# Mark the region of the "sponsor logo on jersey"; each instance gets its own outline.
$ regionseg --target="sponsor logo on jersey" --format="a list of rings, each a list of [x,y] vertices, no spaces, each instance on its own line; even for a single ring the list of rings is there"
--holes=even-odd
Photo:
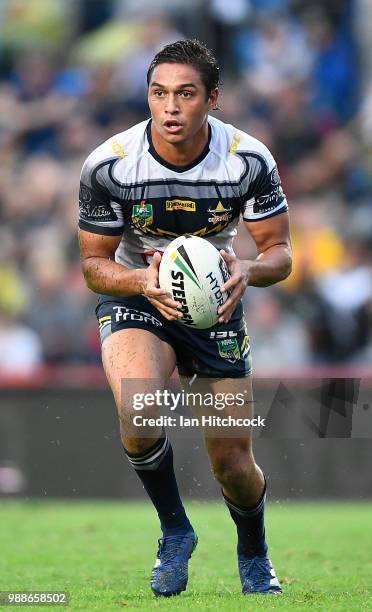
[[[236,151],[239,145],[241,138],[236,132],[233,137],[233,139],[229,149],[229,153],[233,155]]]
[[[195,325],[192,317],[189,312],[184,287],[184,274],[182,270],[171,270],[172,284],[172,289],[173,299],[182,304],[181,309],[183,314],[181,319],[185,324],[190,325]],[[176,263],[176,259],[174,259]]]
[[[91,192],[89,188],[82,184],[80,185],[79,198],[82,202],[87,202],[91,201]]]
[[[91,221],[108,222],[113,221],[117,221],[117,215],[110,205],[105,203],[97,203],[92,200],[91,193],[89,189],[83,186],[80,188],[79,203],[79,209],[81,220]]]
[[[271,172],[270,176],[271,184],[274,186],[280,185],[280,178],[277,167],[275,166]]]
[[[114,140],[113,142],[112,140],[112,149],[115,154],[122,158],[126,157],[127,155],[123,146],[123,145],[118,142]]]
[[[282,188],[280,184],[273,188],[273,189],[270,193],[266,194],[256,197],[253,206],[253,213],[266,213],[276,209],[278,205],[282,202],[284,196]]]
[[[224,359],[231,363],[235,363],[236,361],[240,359],[240,352],[237,339],[235,338],[229,338],[225,339],[217,340],[217,344],[220,356]]]
[[[206,211],[213,216],[208,218],[208,222],[214,224],[222,222],[228,222],[232,217],[232,206],[224,207],[220,200],[217,205],[214,209],[210,207]]]
[[[153,220],[153,208],[152,204],[148,204],[143,200],[137,205],[133,205],[132,214],[131,219],[134,226],[140,229],[152,224]]]
[[[196,204],[194,201],[188,200],[174,199],[172,200],[166,200],[166,211],[170,211],[181,210],[187,212],[195,212],[196,210]]]

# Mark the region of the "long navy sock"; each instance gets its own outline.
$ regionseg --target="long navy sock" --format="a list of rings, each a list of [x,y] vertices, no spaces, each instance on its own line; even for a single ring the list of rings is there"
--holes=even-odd
[[[192,528],[190,523],[186,515],[179,493],[173,466],[173,453],[172,448],[167,436],[165,434],[153,445],[145,451],[141,453],[132,453],[124,449],[128,459],[142,482],[144,487],[157,510],[164,536],[171,535],[179,535],[185,533]]]
[[[225,502],[228,507],[231,516],[236,525],[238,537],[238,554],[242,554],[251,557],[257,556],[262,557],[266,556],[268,548],[265,539],[264,514],[264,507],[266,495],[266,480],[265,482],[264,489],[257,503],[252,508],[245,508],[238,506],[230,500],[223,494]]]

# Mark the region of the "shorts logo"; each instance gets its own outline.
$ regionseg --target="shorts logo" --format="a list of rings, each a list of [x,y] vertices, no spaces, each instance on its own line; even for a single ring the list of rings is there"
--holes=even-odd
[[[237,332],[231,331],[216,331],[218,332],[213,331],[211,332],[210,333],[210,338],[213,339],[220,339],[233,338],[237,336]]]
[[[222,222],[225,222],[230,220],[232,216],[231,212],[233,207],[229,206],[226,209],[220,200],[217,205],[214,209],[210,207],[206,211],[212,215],[212,216],[208,218],[208,222],[214,224]]]
[[[115,311],[115,322],[118,323],[122,321],[124,322],[133,321],[147,323],[149,323],[158,327],[162,326],[162,322],[149,313],[142,311],[129,308],[122,306],[113,306],[113,310]]]
[[[240,352],[237,339],[235,338],[226,338],[228,339],[217,340],[217,343],[220,357],[227,360],[228,362],[233,363],[240,359]]]
[[[132,217],[132,222],[134,226],[140,229],[152,224],[153,220],[153,208],[152,204],[146,204],[144,199],[142,200],[139,205],[133,205],[132,214],[131,219]]]
[[[109,322],[111,325],[111,315],[106,315],[108,316],[104,316],[100,318],[99,317],[98,323],[99,321],[99,326],[100,328],[108,324]]]
[[[175,199],[173,200],[166,200],[166,211],[170,211],[181,210],[187,212],[195,212],[196,210],[196,203],[193,201],[187,200]]]
[[[245,359],[244,358],[248,355],[250,351],[249,336],[245,335],[242,343],[240,348],[241,358]]]

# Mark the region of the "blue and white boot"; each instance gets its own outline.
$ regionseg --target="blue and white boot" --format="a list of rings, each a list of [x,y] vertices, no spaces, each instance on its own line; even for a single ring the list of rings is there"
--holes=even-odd
[[[167,536],[159,539],[159,546],[156,561],[151,574],[151,586],[153,593],[157,596],[171,596],[179,594],[186,589],[188,578],[188,562],[192,554],[196,547],[198,541],[197,534],[192,530],[183,535]]]
[[[242,592],[244,595],[253,594],[268,594],[277,595],[283,593],[270,560],[268,557],[248,557],[238,553],[238,561],[239,571],[242,587]]]

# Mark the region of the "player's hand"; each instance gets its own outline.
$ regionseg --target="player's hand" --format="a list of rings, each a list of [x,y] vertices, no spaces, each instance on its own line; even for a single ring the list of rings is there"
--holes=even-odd
[[[161,255],[159,252],[155,252],[152,258],[152,261],[148,268],[143,271],[142,288],[141,292],[160,313],[168,320],[177,320],[182,317],[181,304],[170,298],[166,290],[159,287],[159,267],[161,259]]]
[[[244,293],[249,281],[249,273],[250,261],[242,261],[222,249],[220,253],[227,265],[231,275],[228,281],[221,286],[221,291],[230,291],[230,295],[224,304],[218,309],[219,319],[219,323],[227,323],[230,319],[239,301]]]

